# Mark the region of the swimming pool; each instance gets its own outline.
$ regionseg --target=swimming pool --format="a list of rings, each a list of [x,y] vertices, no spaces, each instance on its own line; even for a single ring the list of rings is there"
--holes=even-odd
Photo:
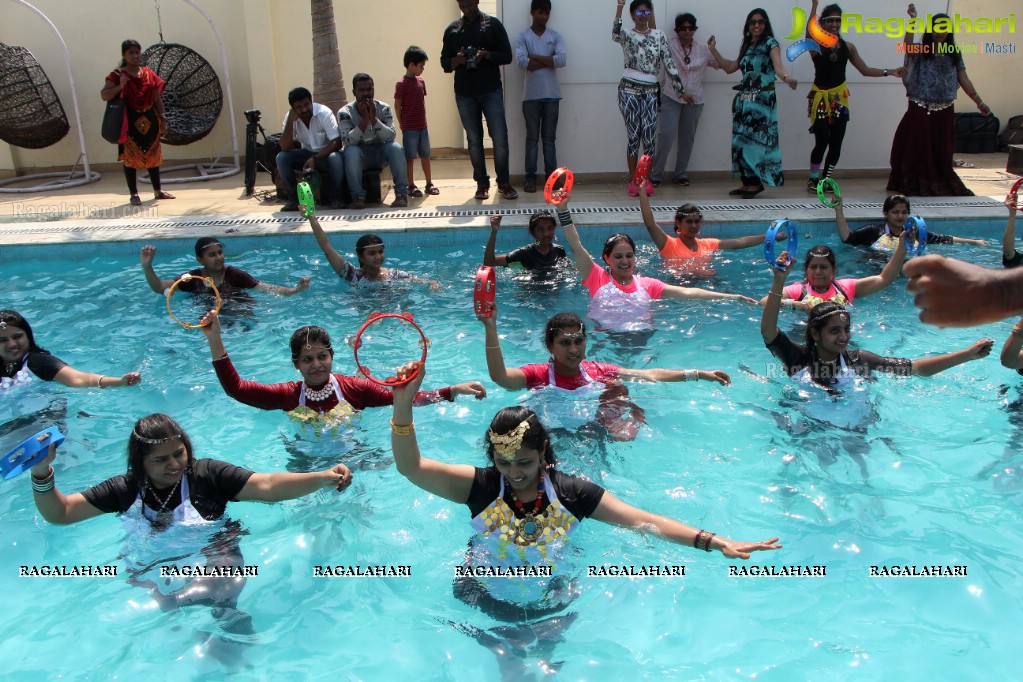
[[[651,578],[580,577],[583,592],[570,609],[578,615],[548,660],[560,663],[559,679],[614,680],[639,677],[683,679],[970,679],[982,660],[986,678],[1012,678],[1017,667],[1010,652],[1020,618],[1020,459],[1019,376],[1000,367],[995,356],[1013,321],[974,330],[939,330],[919,324],[901,282],[853,308],[855,344],[883,354],[912,357],[963,348],[984,335],[997,340],[993,356],[928,379],[879,379],[870,389],[873,419],[863,432],[826,431],[796,413],[792,392],[759,338],[759,309],[734,303],[666,302],[655,307],[656,334],[639,348],[592,333],[589,357],[633,367],[724,368],[734,384],[632,384],[632,399],[646,409],[648,425],[636,441],[557,450],[565,470],[584,473],[629,503],[742,540],[781,536],[786,549],[738,563],[588,520],[576,535],[580,566],[686,564],[685,577]],[[450,585],[469,536],[468,509],[428,496],[388,467],[390,409],[364,411],[352,429],[364,455],[351,488],[341,496],[325,492],[278,505],[233,504],[227,512],[250,532],[240,542],[247,564],[258,567],[238,605],[252,615],[257,634],[223,654],[198,641],[217,628],[205,606],[161,614],[142,590],[117,579],[18,578],[19,565],[124,565],[122,524],[110,516],[67,528],[38,520],[27,479],[5,482],[0,511],[5,547],[0,587],[7,594],[2,651],[8,677],[21,679],[138,677],[155,673],[195,679],[219,678],[228,670],[252,680],[280,675],[347,679],[491,679],[499,676],[496,656],[452,624],[487,629],[499,625],[453,598]],[[205,339],[170,322],[162,300],[147,289],[137,260],[138,243],[82,247],[46,247],[50,260],[23,260],[7,249],[0,297],[29,320],[41,345],[80,369],[110,373],[141,369],[144,383],[136,389],[74,391],[49,383],[3,399],[0,420],[62,400],[68,434],[56,470],[60,490],[74,492],[123,471],[125,438],[137,417],[157,410],[170,413],[189,431],[199,457],[217,457],[260,471],[300,465],[283,441],[298,430],[283,413],[248,409],[224,396],[211,369]],[[433,342],[426,385],[433,387],[469,379],[484,379],[491,396],[415,410],[422,452],[452,462],[484,464],[480,440],[493,412],[521,399],[486,380],[482,326],[470,316],[469,287],[482,253],[482,231],[426,233],[417,249],[408,236],[386,235],[390,265],[433,276],[449,285],[437,296],[420,287],[366,290],[353,295],[336,278],[308,235],[268,240],[224,239],[229,262],[270,283],[287,284],[312,273],[311,290],[290,299],[259,295],[254,314],[225,325],[224,341],[242,376],[269,382],[294,378],[286,342],[301,324],[322,324],[335,336],[335,371],[354,372],[353,356],[339,343],[374,310],[411,310]],[[552,288],[513,281],[510,272],[500,272],[498,298],[505,359],[511,367],[547,358],[540,339],[545,318],[558,309],[585,311],[588,298],[579,283]],[[701,285],[759,297],[767,292],[769,275],[757,247],[717,260],[717,277]],[[840,276],[862,276],[880,271],[883,258],[839,245],[829,224],[808,224],[800,252],[819,241],[837,248]],[[411,565],[408,578],[316,578],[314,565]],[[870,577],[870,565],[967,565],[967,577],[923,578]],[[729,565],[826,565],[827,576],[811,578],[730,577]],[[193,267],[190,240],[160,241],[155,268],[164,278]],[[997,266],[999,251],[991,248],[939,247],[931,250]],[[652,246],[640,239],[640,273],[664,275]],[[583,232],[583,242],[595,253],[610,228]],[[992,220],[970,232],[997,241],[1003,225]],[[516,244],[524,232],[502,231],[498,249]],[[796,315],[783,310],[780,328],[798,331]],[[867,479],[847,453],[863,451]],[[351,254],[352,239],[332,236],[340,251]],[[539,676],[537,658],[526,655],[522,667]],[[737,235],[761,230],[763,226],[729,226]]]

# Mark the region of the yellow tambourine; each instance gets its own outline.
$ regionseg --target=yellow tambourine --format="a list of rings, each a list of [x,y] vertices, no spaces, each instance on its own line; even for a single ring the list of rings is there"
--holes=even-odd
[[[171,307],[171,300],[175,291],[180,283],[196,279],[203,281],[213,292],[216,298],[216,303],[215,312],[219,314],[222,302],[219,291],[211,278],[201,276],[197,276],[186,273],[173,283],[166,293],[166,302],[168,313],[173,320],[185,328],[199,328],[207,325],[199,324],[195,324],[181,321],[175,316]]]

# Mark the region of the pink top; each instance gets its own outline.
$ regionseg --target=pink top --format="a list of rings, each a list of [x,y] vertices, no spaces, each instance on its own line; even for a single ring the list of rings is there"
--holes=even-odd
[[[813,291],[805,282],[795,283],[785,287],[784,291],[790,299],[809,301],[815,305],[822,302],[833,300],[837,303],[844,306],[852,303],[855,297],[856,279],[850,278],[836,280],[839,286],[836,287],[834,281],[823,294]],[[804,297],[804,286],[807,290]]]
[[[610,364],[583,360],[581,364],[582,371],[577,376],[567,377],[551,371],[551,363],[537,364],[529,364],[518,368],[525,374],[528,390],[550,385],[550,375],[554,376],[555,385],[560,388],[568,390],[574,390],[588,384],[592,381],[607,383],[618,380],[620,367]]]
[[[589,316],[605,328],[616,331],[634,331],[653,329],[650,300],[660,298],[667,285],[660,280],[633,275],[632,280],[627,286],[622,286],[603,268],[594,265],[583,283],[590,292],[591,300]]]
[[[587,278],[582,282],[589,290],[591,297],[595,297],[603,286],[610,284],[625,294],[633,294],[637,292],[639,287],[643,288],[650,297],[656,299],[661,297],[666,284],[660,280],[634,275],[630,284],[626,286],[622,286],[615,280],[610,275],[605,269],[595,265]]]

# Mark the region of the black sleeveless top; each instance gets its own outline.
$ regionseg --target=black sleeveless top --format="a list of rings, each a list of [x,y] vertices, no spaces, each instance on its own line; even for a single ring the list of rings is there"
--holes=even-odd
[[[835,50],[831,48],[821,48],[821,53],[811,52],[811,56],[815,67],[814,85],[823,90],[831,89],[840,85],[846,80],[846,69],[850,54],[847,42],[840,38]],[[833,54],[837,57],[835,61],[830,61]]]

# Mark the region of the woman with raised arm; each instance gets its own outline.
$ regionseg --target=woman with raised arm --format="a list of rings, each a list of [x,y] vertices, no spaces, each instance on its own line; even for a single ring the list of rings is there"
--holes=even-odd
[[[838,235],[846,245],[867,246],[878,251],[894,251],[905,228],[905,224],[910,215],[910,201],[906,196],[897,194],[888,196],[881,207],[885,222],[878,224],[870,224],[851,230],[845,217],[841,198],[834,208]],[[977,246],[988,246],[988,240],[947,235],[929,231],[927,244],[965,244]]]
[[[1004,203],[1008,210],[1008,217],[1002,240],[1002,259],[1003,267],[1007,269],[1018,267],[1023,263],[1023,255],[1015,249],[1015,232],[1016,216],[1019,198],[1017,194],[1013,193],[1006,196]]]

